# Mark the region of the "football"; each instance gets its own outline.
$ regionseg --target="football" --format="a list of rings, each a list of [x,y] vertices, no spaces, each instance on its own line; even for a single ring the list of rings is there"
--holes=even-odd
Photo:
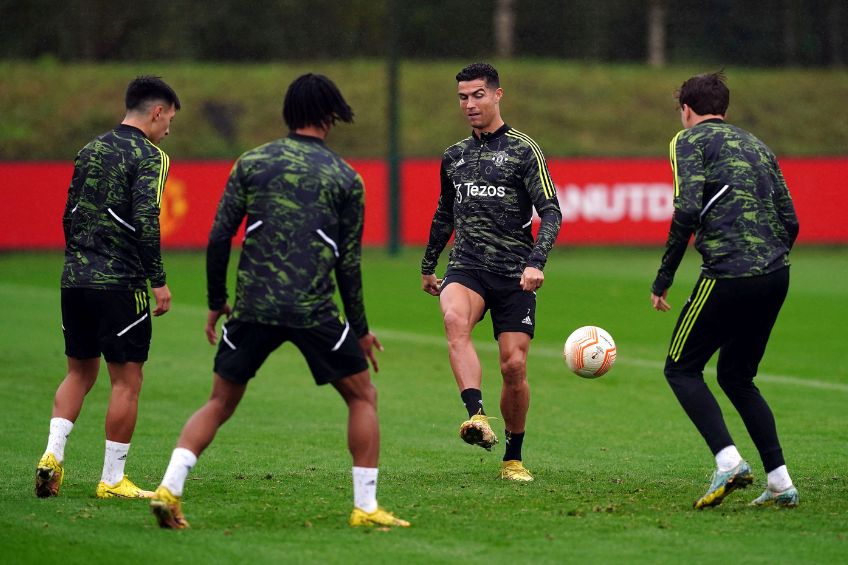
[[[614,364],[616,359],[616,345],[611,335],[600,327],[592,326],[585,326],[573,331],[566,341],[563,354],[565,362],[571,371],[584,378],[597,378],[608,372]]]

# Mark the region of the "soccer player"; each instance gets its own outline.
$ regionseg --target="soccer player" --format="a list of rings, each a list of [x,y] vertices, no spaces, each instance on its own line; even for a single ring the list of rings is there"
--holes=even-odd
[[[554,186],[540,148],[529,136],[505,124],[498,105],[503,95],[497,70],[488,64],[477,63],[467,66],[456,75],[459,106],[472,128],[472,135],[446,149],[440,166],[441,190],[421,268],[423,291],[440,297],[451,367],[469,417],[458,430],[463,441],[490,450],[498,441],[484,410],[481,390],[482,370],[470,333],[489,309],[499,350],[500,369],[503,381],[499,406],[505,423],[506,446],[499,477],[516,481],[533,481],[533,476],[522,464],[522,451],[529,400],[526,361],[535,326],[536,291],[543,285],[546,258],[558,235],[562,218]],[[455,241],[443,279],[437,279],[435,272],[439,256],[455,231]],[[535,242],[531,231],[533,206],[542,220]]]
[[[677,94],[683,129],[670,142],[670,156],[674,177],[674,212],[664,255],[651,291],[652,308],[662,312],[670,309],[666,297],[691,235],[695,233],[695,245],[703,259],[700,276],[676,323],[663,372],[675,395],[715,456],[717,467],[707,492],[693,504],[698,509],[719,505],[730,492],[748,486],[753,480],[751,468],[739,453],[723,419],[719,405],[703,380],[703,368],[718,350],[717,381],[741,417],[755,445],[767,475],[767,488],[751,505],[797,506],[799,497],[786,468],[772,412],[753,381],[789,286],[789,253],[800,229],[788,189],[773,152],[753,134],[724,122],[730,95],[722,73],[696,75],[684,82]]]
[[[216,344],[216,322],[221,316],[228,315],[215,360],[211,399],[186,422],[151,506],[161,527],[179,529],[189,526],[180,507],[185,478],[222,424],[233,414],[251,379],[271,352],[290,340],[305,357],[317,385],[331,383],[348,405],[348,444],[353,460],[354,507],[348,523],[352,526],[410,526],[379,506],[376,499],[379,447],[376,389],[371,382],[366,357],[378,371],[374,349],[383,349],[374,334],[369,331],[364,307],[360,266],[364,208],[364,188],[359,174],[323,144],[336,121],[353,122],[353,112],[334,83],[324,75],[304,74],[290,84],[284,100],[283,117],[291,132],[287,136],[244,153],[234,166],[220,202],[207,249],[208,314],[206,333],[209,343]],[[247,220],[239,267],[234,309],[227,302],[226,275],[232,239],[245,216]],[[341,316],[334,301],[334,272],[346,318]]]
[[[126,115],[120,126],[94,139],[78,152],[63,218],[66,247],[61,287],[62,322],[68,371],[55,396],[47,448],[36,468],[35,492],[38,497],[57,496],[64,477],[64,452],[67,439],[82,408],[83,402],[98,376],[101,354],[106,361],[111,383],[111,393],[105,421],[106,441],[104,467],[95,495],[100,498],[135,498],[152,496],[152,492],[139,489],[123,472],[136,421],[143,365],[147,359],[152,332],[147,286],[149,281],[156,303],[153,316],[161,316],[170,310],[171,298],[160,254],[159,215],[163,191],[168,174],[169,158],[158,146],[167,134],[180,102],[174,90],[157,76],[141,76],[130,83],[126,92]]]

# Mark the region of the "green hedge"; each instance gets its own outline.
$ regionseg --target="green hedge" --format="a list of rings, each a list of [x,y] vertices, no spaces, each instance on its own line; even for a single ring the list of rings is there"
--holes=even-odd
[[[332,134],[330,145],[345,156],[382,158],[386,153],[387,87],[383,60],[360,60],[287,64],[184,64],[178,63],[64,64],[48,59],[34,63],[0,62],[0,109],[0,160],[71,159],[82,144],[122,120],[125,84],[138,74],[160,74],[178,91],[184,107],[173,123],[171,136],[162,143],[173,159],[232,159],[248,148],[284,134],[280,108],[287,83],[303,72],[322,72],[335,80],[356,112],[356,124],[339,126]],[[657,70],[638,65],[590,65],[554,60],[494,61],[500,72],[505,93],[501,111],[507,122],[534,137],[549,156],[665,156],[670,137],[680,128],[672,91],[690,75],[712,69],[679,67]],[[728,68],[727,73],[731,90],[730,121],[753,131],[780,155],[843,155],[848,149],[848,128],[839,106],[848,98],[848,70],[801,69],[775,70]],[[446,146],[469,133],[456,101],[454,75],[468,61],[404,62],[401,68],[401,153],[407,157],[439,156]]]

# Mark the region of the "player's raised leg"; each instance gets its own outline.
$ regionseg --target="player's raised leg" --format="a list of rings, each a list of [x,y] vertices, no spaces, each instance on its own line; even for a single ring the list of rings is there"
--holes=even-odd
[[[100,361],[99,357],[84,359],[67,357],[68,373],[58,388],[55,395],[47,447],[37,466],[35,480],[35,492],[38,497],[44,498],[58,495],[64,477],[64,452],[68,436],[71,432],[74,424],[80,413],[85,397],[95,383],[99,371]]]
[[[151,501],[151,509],[161,528],[183,529],[189,526],[182,511],[181,500],[187,475],[196,463],[198,458],[213,440],[218,430],[233,414],[244,394],[247,385],[226,380],[216,373],[214,377],[213,388],[210,399],[192,415],[183,428],[160,486],[156,490]]]
[[[380,439],[377,411],[377,392],[371,381],[368,370],[331,382],[348,405],[348,446],[353,462],[352,475],[353,481],[354,507],[348,523],[353,527],[366,526],[391,526],[408,527],[410,523],[395,516],[378,505],[376,494],[377,488]]]
[[[499,441],[490,425],[483,406],[481,387],[482,377],[482,368],[471,338],[471,332],[484,313],[485,305],[483,297],[473,290],[459,283],[448,284],[447,276],[440,294],[440,300],[448,346],[450,363],[464,404],[468,413],[468,419],[461,424],[459,432],[462,439],[471,445],[478,445],[489,451]]]
[[[506,448],[502,463],[500,478],[518,481],[532,481],[533,477],[522,464],[522,449],[525,431],[526,418],[529,407],[530,393],[526,372],[526,363],[531,339],[528,334],[520,332],[503,332],[498,335],[500,369],[503,379],[500,407],[505,423]]]
[[[142,489],[133,483],[124,473],[126,460],[137,419],[138,401],[143,379],[143,362],[107,362],[111,383],[111,393],[105,421],[106,441],[101,479],[96,488],[96,497],[101,498],[151,498],[154,492]]]

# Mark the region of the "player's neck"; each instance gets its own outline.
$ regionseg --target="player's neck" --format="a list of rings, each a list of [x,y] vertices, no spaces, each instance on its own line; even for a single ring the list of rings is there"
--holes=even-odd
[[[301,135],[319,138],[320,140],[325,140],[330,128],[330,126],[321,127],[312,125],[308,125],[294,130],[294,133]]]
[[[150,140],[150,133],[149,122],[141,118],[127,114],[124,119],[121,123],[121,125],[126,125],[134,127],[138,129]]]
[[[493,133],[502,127],[505,123],[503,119],[499,115],[488,124],[488,125],[482,128],[474,128],[474,131],[479,135],[484,133],[488,134]]]

